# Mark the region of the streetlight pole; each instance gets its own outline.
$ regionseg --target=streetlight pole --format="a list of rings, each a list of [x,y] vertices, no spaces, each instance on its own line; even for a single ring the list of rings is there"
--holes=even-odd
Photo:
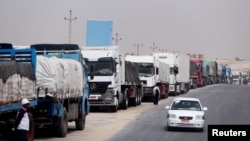
[[[65,17],[64,19],[69,21],[69,31],[68,35],[69,33],[68,38],[68,42],[71,43],[71,34],[72,30],[71,32],[72,28],[72,21],[77,19],[77,17],[72,18],[72,10],[70,10],[69,17],[70,18]]]
[[[111,39],[114,40],[115,40],[115,45],[118,45],[118,41],[123,39],[118,37],[118,33],[116,33],[116,37]]]
[[[155,44],[154,42],[152,48],[150,45],[150,49],[154,50],[152,51],[155,52],[153,51],[159,47],[154,46],[156,45]]]
[[[138,47],[137,48],[137,55],[139,55],[139,48],[144,46],[143,45],[143,44],[136,43],[138,44],[134,43],[134,46]]]

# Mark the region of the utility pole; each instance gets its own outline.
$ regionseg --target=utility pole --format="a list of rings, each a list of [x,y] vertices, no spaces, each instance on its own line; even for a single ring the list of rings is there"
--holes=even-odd
[[[137,55],[139,55],[139,47],[143,47],[143,44],[140,45],[139,43],[136,44],[135,42],[134,45],[135,46],[137,47]]]
[[[114,40],[115,40],[115,45],[118,45],[118,41],[123,39],[118,37],[118,33],[116,33],[116,37],[111,39]]]
[[[155,52],[153,51],[159,47],[154,46],[156,45],[155,44],[154,42],[152,48],[150,45],[150,49],[154,50],[152,51]]]
[[[69,18],[65,17],[64,19],[69,21],[69,29],[68,33],[69,31],[68,35],[69,33],[68,38],[68,42],[71,43],[71,34],[72,30],[71,32],[72,28],[72,21],[77,19],[77,17],[72,18],[72,10],[68,11],[71,12],[69,14]]]

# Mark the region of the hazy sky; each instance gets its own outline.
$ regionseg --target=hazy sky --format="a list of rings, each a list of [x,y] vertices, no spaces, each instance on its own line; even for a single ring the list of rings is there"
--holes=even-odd
[[[153,50],[149,47],[157,47],[154,52],[169,51],[176,51],[193,54],[199,53],[209,57],[215,58],[230,59],[237,57],[250,61],[250,0],[0,0],[0,42],[9,42],[15,45],[28,45],[36,43],[68,43],[68,38],[69,22],[63,18],[69,16],[69,10],[72,10],[72,18],[77,17],[77,20],[72,21],[72,43],[76,43],[81,46],[85,46],[86,36],[86,26],[87,20],[97,19],[100,20],[109,20],[113,21],[113,37],[117,32],[121,39],[118,43],[123,53],[137,53],[137,48],[134,43],[144,44],[139,49],[139,54],[150,54]]]

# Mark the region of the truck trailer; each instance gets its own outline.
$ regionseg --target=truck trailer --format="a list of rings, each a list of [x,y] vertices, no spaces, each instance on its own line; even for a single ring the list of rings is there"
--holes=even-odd
[[[90,98],[89,96],[90,107],[104,108],[110,108],[112,112],[117,112],[118,109],[127,109],[128,106],[132,105],[136,106],[141,104],[141,100],[143,97],[142,89],[142,85],[140,82],[137,65],[127,61],[125,56],[120,53],[118,46],[98,46],[94,47],[93,46],[89,47],[82,47],[82,53],[87,64],[90,69],[93,73],[89,73]]]
[[[153,53],[152,55],[155,57],[156,61],[156,63],[155,63],[159,71],[158,72],[157,78],[158,76],[158,81],[157,83],[161,85],[159,85],[160,87],[160,92],[161,98],[167,98],[169,95],[169,91],[170,75],[170,65],[167,63],[166,56],[164,56],[164,53]]]
[[[164,61],[166,63],[170,66],[170,77],[169,90],[169,94],[174,95],[174,96],[183,93],[181,94],[187,93],[190,89],[190,82],[189,78],[190,72],[190,59],[189,55],[178,53],[162,53],[162,59],[165,58]]]
[[[186,54],[181,53],[177,53],[177,63],[178,71],[177,78],[177,82],[180,87],[180,93],[183,94],[187,93],[190,89],[190,56]]]
[[[29,99],[30,103],[30,110],[34,110],[38,104],[37,94],[35,89],[36,79],[36,55],[34,49],[22,49],[18,50],[14,49],[12,43],[1,43],[0,46],[0,134],[4,136],[6,139],[10,140],[14,136],[14,128],[16,117],[18,110],[22,107],[21,102],[22,99],[25,98]],[[32,141],[34,137],[34,132],[35,128],[32,114],[29,111],[30,125],[30,129],[28,133],[28,137],[29,141]]]
[[[85,63],[82,57],[80,49],[77,44],[34,44],[29,47],[36,50],[37,61],[36,78],[36,87],[37,97],[38,103],[35,108],[32,112],[36,128],[51,128],[55,129],[55,135],[59,137],[64,137],[67,135],[68,127],[68,122],[75,122],[75,126],[77,130],[84,130],[85,127],[86,117],[89,113],[89,104],[88,100],[89,96],[89,92],[87,72],[87,68]]]

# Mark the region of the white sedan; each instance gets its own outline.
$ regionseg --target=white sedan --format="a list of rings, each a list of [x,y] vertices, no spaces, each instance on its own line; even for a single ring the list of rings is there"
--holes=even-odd
[[[205,112],[207,109],[207,107],[202,107],[202,105],[199,99],[197,98],[179,97],[175,97],[177,98],[174,98],[170,106],[166,106],[167,112],[167,130],[170,130],[174,128],[192,128],[197,129],[201,131],[203,131],[204,127],[205,117]]]

